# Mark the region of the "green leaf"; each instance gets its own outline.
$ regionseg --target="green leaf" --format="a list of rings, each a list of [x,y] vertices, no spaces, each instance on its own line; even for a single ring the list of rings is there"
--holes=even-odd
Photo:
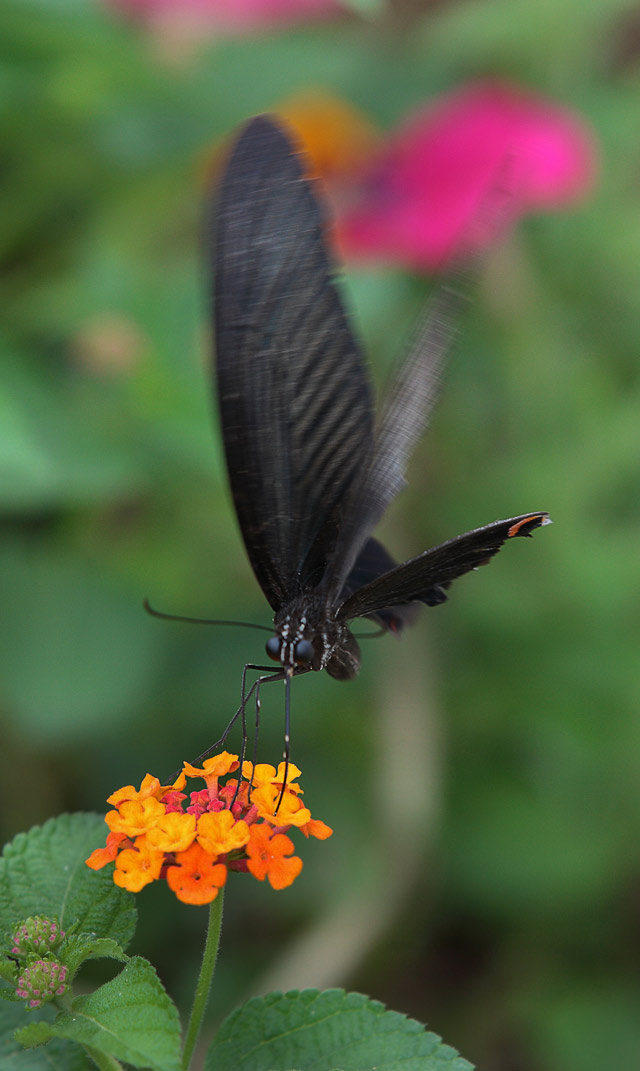
[[[118,960],[125,963],[129,958],[118,943],[114,940],[96,937],[90,934],[83,933],[81,934],[73,934],[65,940],[60,956],[61,961],[68,967],[72,978],[81,964],[89,959],[109,958]]]
[[[28,1022],[29,1014],[21,1001],[20,1006],[13,1004],[0,1004],[0,1071],[95,1071],[95,1065],[77,1045],[66,1040],[55,1039],[44,1049],[26,1050],[16,1041],[14,1036],[16,1029]]]
[[[342,1071],[438,1071],[471,1071],[472,1066],[436,1035],[426,1031],[423,1025],[397,1012],[387,1011],[383,1005],[363,995],[336,989],[323,992],[307,989],[253,999],[230,1015],[223,1024],[208,1051],[205,1065],[206,1071],[284,1071],[295,1068],[299,1071],[325,1071],[338,1068]]]
[[[93,849],[104,843],[106,828],[102,816],[79,813],[59,816],[18,836],[5,846],[0,864],[0,931],[8,930],[24,918],[37,914],[57,916],[64,930],[76,922],[78,930],[112,940],[125,948],[134,933],[136,921],[136,909],[133,895],[113,885],[111,868],[93,872],[84,863]]]
[[[18,1030],[15,1037],[24,1045],[36,1046],[55,1038],[72,1040],[140,1068],[149,1068],[153,1071],[181,1071],[180,1024],[177,1009],[167,994],[151,964],[140,957],[134,957],[118,976],[89,995],[76,998],[72,1005],[72,1012],[59,1015],[53,1023],[41,1021]]]
[[[12,1003],[20,1003],[24,1005],[24,998],[17,995],[15,988],[11,988],[7,986],[0,986],[0,1000]]]
[[[11,987],[16,986],[17,976],[17,965],[15,961],[3,956],[0,959],[0,978],[8,982]],[[0,997],[5,997],[6,991],[4,987],[0,987]]]

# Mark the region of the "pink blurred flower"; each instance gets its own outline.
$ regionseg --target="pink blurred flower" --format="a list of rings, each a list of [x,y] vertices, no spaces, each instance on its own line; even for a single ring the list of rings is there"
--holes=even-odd
[[[184,23],[188,22],[215,32],[245,32],[259,27],[307,21],[331,16],[343,10],[339,0],[104,0],[107,4],[131,15],[137,16],[151,23],[173,20]]]
[[[450,95],[410,118],[369,163],[361,178],[360,192],[340,216],[340,243],[347,258],[387,260],[423,270],[438,268],[462,244],[486,244],[495,237],[497,214],[501,227],[528,211],[559,208],[585,195],[593,183],[596,165],[595,141],[585,123],[570,111],[512,86],[479,82]],[[491,210],[496,197],[500,208]]]

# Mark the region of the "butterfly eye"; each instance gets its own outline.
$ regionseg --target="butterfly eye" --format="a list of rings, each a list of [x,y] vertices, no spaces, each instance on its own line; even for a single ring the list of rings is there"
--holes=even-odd
[[[294,649],[294,659],[297,664],[306,664],[312,661],[314,653],[314,649],[312,644],[309,640],[303,639],[297,642]]]
[[[265,647],[268,657],[276,661],[280,661],[281,641],[277,636],[272,636],[267,641]]]

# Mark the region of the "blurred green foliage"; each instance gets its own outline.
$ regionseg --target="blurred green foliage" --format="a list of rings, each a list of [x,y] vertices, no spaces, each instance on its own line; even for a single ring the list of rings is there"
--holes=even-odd
[[[260,633],[172,626],[144,616],[143,596],[167,611],[269,621],[245,558],[229,503],[206,370],[206,297],[199,253],[199,225],[207,171],[219,140],[243,119],[312,84],[337,93],[389,128],[417,106],[479,74],[508,77],[567,104],[592,123],[602,148],[602,175],[597,193],[578,210],[528,221],[487,260],[432,429],[411,467],[411,485],[384,525],[388,542],[400,557],[485,522],[529,509],[548,509],[556,523],[464,581],[398,645],[389,638],[366,647],[360,681],[346,686],[316,676],[296,682],[293,744],[312,810],[337,830],[326,846],[309,846],[302,878],[283,894],[231,881],[221,969],[222,1012],[265,982],[267,964],[279,960],[278,985],[346,983],[428,1022],[469,1059],[495,1071],[588,1071],[640,1065],[640,553],[640,186],[640,10],[617,0],[588,5],[572,0],[492,0],[403,7],[404,13],[209,43],[179,62],[162,53],[151,37],[89,0],[5,0],[0,17],[2,158],[0,381],[0,679],[3,771],[0,793],[3,838],[66,809],[101,809],[107,793],[152,771],[163,776],[213,742],[237,704],[242,663],[263,658]],[[426,281],[380,270],[351,272],[346,283],[379,380],[427,292]],[[158,887],[142,893],[139,951],[154,960],[174,997],[188,993],[205,919]],[[281,748],[282,695],[265,693],[260,757],[273,762]],[[303,958],[309,931],[355,951],[339,961]],[[359,940],[355,919],[371,921]]]

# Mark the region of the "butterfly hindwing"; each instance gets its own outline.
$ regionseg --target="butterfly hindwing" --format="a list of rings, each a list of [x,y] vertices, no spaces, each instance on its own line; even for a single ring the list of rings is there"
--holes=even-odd
[[[550,522],[547,513],[534,513],[492,523],[469,532],[433,548],[385,573],[354,592],[341,605],[337,616],[344,620],[372,614],[384,607],[400,606],[412,601],[421,601],[433,606],[446,599],[445,588],[458,577],[489,561],[510,537],[530,535],[535,528]]]
[[[340,596],[340,603],[344,601],[355,592],[376,579],[397,567],[397,563],[382,544],[374,538],[369,538],[360,552],[348,576]],[[366,615],[390,632],[399,633],[407,625],[414,622],[418,608],[414,601],[404,605],[399,605],[392,607],[379,607],[375,613]]]

